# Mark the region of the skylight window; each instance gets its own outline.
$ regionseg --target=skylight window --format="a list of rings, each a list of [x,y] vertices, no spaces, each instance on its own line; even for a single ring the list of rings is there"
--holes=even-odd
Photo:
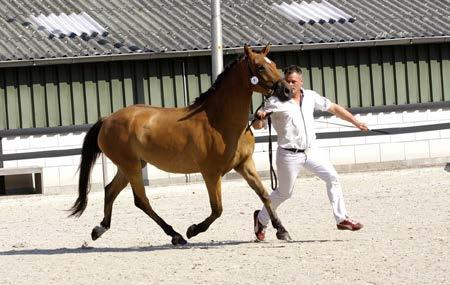
[[[339,22],[340,23],[349,22],[353,22],[356,20],[354,18],[343,11],[324,0],[320,2],[311,1],[313,2],[308,3],[305,1],[299,2],[301,3],[293,2],[290,4],[283,2],[280,4],[272,3],[272,8],[279,13],[292,20],[297,22],[301,25],[308,23],[312,25],[316,23],[322,24],[326,22],[331,23]]]
[[[78,14],[72,13],[68,15],[64,13],[62,13],[58,16],[52,13],[47,16],[41,14],[37,16],[30,15],[28,19],[32,26],[33,26],[38,30],[48,33],[50,37],[66,37],[64,36],[73,37],[77,36],[82,37],[95,37],[98,35],[105,37],[109,34],[103,27],[85,12],[82,12]]]

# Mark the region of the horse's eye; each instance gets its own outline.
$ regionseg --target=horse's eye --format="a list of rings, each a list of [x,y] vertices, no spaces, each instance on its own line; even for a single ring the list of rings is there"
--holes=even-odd
[[[257,66],[256,70],[257,70],[258,73],[264,72],[265,70],[265,68],[262,64],[261,66]]]

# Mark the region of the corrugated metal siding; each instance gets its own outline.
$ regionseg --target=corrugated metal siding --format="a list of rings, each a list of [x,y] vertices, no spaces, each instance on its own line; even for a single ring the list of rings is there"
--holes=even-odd
[[[0,129],[8,129],[46,127],[94,123],[99,117],[106,116],[119,109],[133,104],[142,103],[166,107],[182,107],[192,103],[194,99],[211,86],[211,65],[208,57],[197,57],[197,58],[97,63],[0,69]]]
[[[335,102],[347,107],[363,107],[446,101],[450,99],[450,44],[436,44],[434,45],[392,46],[352,49],[341,49],[298,52],[300,53],[278,53],[273,55],[273,59],[280,67],[289,64],[297,64],[301,66],[304,74],[304,88],[313,89]]]
[[[211,65],[209,57],[191,57],[187,58],[66,65],[0,69],[0,129],[8,129],[75,125],[93,123],[99,118],[126,106],[138,103],[142,103],[166,107],[182,107],[188,105],[211,85]],[[450,101],[450,43],[429,45],[392,46],[352,49],[339,49],[276,53],[269,54],[280,68],[292,64],[301,65],[304,74],[305,88],[313,89],[337,103],[347,107],[363,107],[446,101]],[[253,96],[252,108],[253,112],[262,102],[262,96]],[[232,62],[237,56],[225,56],[224,63]]]

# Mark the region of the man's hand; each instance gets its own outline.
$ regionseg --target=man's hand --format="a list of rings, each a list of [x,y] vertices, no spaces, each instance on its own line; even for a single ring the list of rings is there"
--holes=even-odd
[[[252,127],[255,129],[260,129],[264,128],[264,120],[266,117],[266,112],[259,110],[255,115],[256,120],[253,122]]]
[[[357,120],[354,124],[358,129],[364,132],[370,131],[369,130],[369,129],[365,123],[358,121]]]
[[[255,115],[255,117],[259,120],[264,120],[266,117],[267,113],[265,111],[259,110]]]

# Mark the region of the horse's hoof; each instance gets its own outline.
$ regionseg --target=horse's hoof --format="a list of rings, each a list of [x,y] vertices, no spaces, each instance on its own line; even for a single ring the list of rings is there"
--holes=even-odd
[[[91,235],[92,240],[94,240],[94,241],[100,237],[104,232],[106,232],[107,229],[102,226],[97,226],[92,230]]]
[[[191,225],[187,230],[187,233],[186,234],[188,239],[192,238],[193,236],[197,235],[195,228],[197,226],[195,224]]]
[[[284,232],[277,232],[276,235],[279,240],[290,241],[292,240],[288,232],[286,231],[282,231]]]
[[[177,245],[183,245],[187,244],[187,241],[180,235],[176,235],[172,237],[172,244],[176,246]]]

